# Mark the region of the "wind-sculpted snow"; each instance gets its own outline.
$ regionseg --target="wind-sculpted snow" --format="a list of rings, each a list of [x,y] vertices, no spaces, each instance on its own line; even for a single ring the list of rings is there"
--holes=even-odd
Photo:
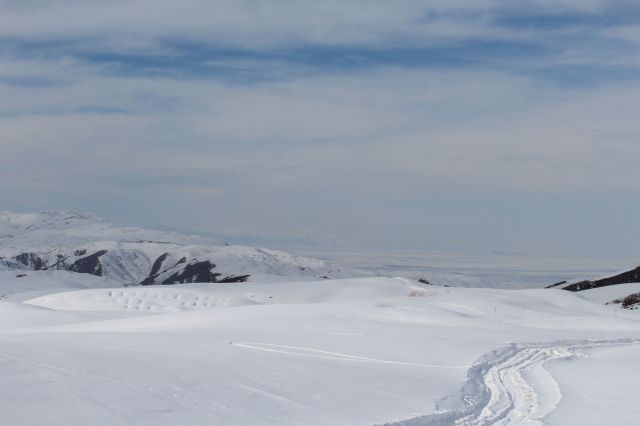
[[[565,359],[584,355],[579,350],[604,346],[627,345],[640,343],[640,339],[630,338],[629,339],[576,341],[572,340],[558,341],[549,343],[515,344],[489,353],[475,363],[468,373],[468,379],[461,390],[461,394],[448,397],[437,404],[440,412],[396,423],[395,426],[474,426],[497,425],[501,426],[526,424],[531,425],[543,425],[541,418],[549,412],[549,406],[542,410],[537,391],[525,378],[526,373],[535,368],[543,369],[542,364],[552,360]],[[544,386],[559,394],[558,386],[551,376],[546,374]]]

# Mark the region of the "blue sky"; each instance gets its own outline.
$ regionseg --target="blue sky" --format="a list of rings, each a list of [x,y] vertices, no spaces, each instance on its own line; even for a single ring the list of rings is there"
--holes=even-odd
[[[67,0],[53,2],[23,0],[0,3],[0,208],[19,211],[61,208],[91,210],[121,223],[186,229],[282,245],[291,241],[365,248],[440,250],[463,253],[507,252],[562,256],[637,256],[640,227],[635,219],[640,211],[640,126],[637,121],[640,92],[640,7],[630,1],[413,1],[262,1],[140,0],[107,2]]]

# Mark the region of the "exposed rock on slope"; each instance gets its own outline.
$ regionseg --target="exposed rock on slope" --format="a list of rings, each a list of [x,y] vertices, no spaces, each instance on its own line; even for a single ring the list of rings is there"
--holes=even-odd
[[[61,270],[107,277],[124,283],[148,285],[199,282],[245,282],[252,274],[259,273],[279,275],[320,277],[335,273],[324,261],[300,257],[277,251],[241,246],[220,246],[210,239],[167,232],[118,227],[90,213],[67,211],[51,211],[32,214],[19,214],[0,211],[0,268],[22,270]]]
[[[601,304],[605,300],[607,305],[617,305],[624,309],[634,310],[640,308],[640,293],[637,292],[637,283],[640,283],[640,267],[639,267],[620,273],[611,276],[593,280],[585,280],[573,282],[568,282],[564,281],[546,287],[562,289],[574,292],[583,292],[582,295],[588,299],[600,299]]]
[[[546,287],[549,288],[558,288],[574,292],[618,284],[625,284],[629,283],[640,282],[640,267],[609,277],[593,280],[585,280],[572,283],[562,282]]]
[[[606,304],[619,304],[622,308],[632,310],[638,309],[640,306],[640,293],[634,293],[622,298],[614,300]]]

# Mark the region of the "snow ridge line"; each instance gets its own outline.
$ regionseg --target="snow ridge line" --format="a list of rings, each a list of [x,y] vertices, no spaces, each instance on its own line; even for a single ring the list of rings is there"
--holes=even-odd
[[[525,343],[513,344],[486,354],[477,361],[468,371],[467,380],[458,394],[451,395],[443,399],[436,406],[439,412],[398,422],[387,423],[388,426],[451,426],[511,425],[527,423],[534,424],[542,424],[534,418],[538,407],[537,395],[534,390],[523,377],[522,373],[547,361],[554,359],[566,359],[581,355],[580,350],[603,346],[640,344],[640,338],[629,338],[612,340],[563,340],[544,343]]]

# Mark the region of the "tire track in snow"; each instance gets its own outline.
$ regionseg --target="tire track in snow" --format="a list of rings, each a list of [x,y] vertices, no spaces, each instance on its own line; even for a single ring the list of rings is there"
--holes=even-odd
[[[537,391],[523,378],[523,373],[534,368],[541,368],[542,363],[555,359],[565,359],[581,355],[580,350],[602,346],[626,345],[640,343],[640,339],[622,339],[618,340],[597,340],[581,341],[569,340],[538,344],[516,344],[489,353],[481,358],[469,369],[467,381],[462,388],[460,394],[450,396],[440,401],[438,413],[389,424],[397,426],[445,426],[454,425],[458,426],[507,425],[542,425],[540,418],[548,413],[539,414],[540,408]],[[547,385],[557,388],[557,383],[553,381]]]

